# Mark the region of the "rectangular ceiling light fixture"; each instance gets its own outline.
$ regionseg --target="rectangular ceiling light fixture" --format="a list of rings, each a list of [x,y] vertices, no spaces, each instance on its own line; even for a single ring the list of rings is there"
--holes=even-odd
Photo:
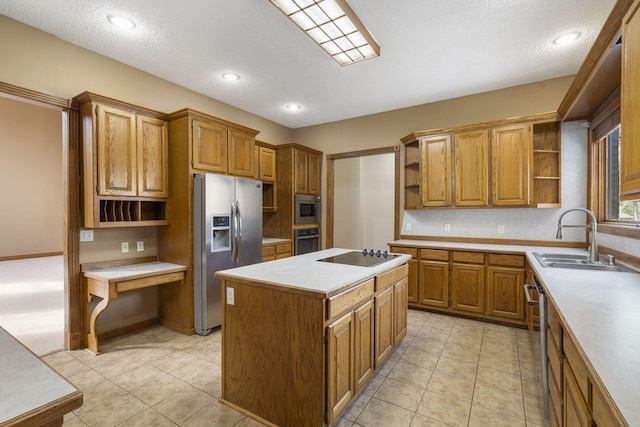
[[[343,67],[347,65],[377,57],[380,53],[380,48],[366,28],[345,0],[269,0],[277,8],[299,27]]]

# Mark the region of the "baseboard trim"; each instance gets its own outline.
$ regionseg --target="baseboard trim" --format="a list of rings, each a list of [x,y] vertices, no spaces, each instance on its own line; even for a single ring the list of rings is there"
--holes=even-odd
[[[104,332],[98,334],[98,341],[104,340],[117,337],[131,332],[149,327],[155,325],[159,323],[157,318],[154,318],[143,321],[112,330]]]
[[[0,257],[0,261],[18,260],[36,258],[55,256],[58,256],[63,255],[63,252],[50,252],[46,253],[41,253],[21,255],[10,256]]]

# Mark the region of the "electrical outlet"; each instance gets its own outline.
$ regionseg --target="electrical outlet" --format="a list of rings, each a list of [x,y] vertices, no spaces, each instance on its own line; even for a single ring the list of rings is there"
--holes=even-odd
[[[138,252],[143,251],[144,251],[144,241],[137,241],[137,250]]]
[[[498,234],[504,234],[505,230],[504,225],[498,225]]]
[[[235,304],[235,300],[234,289],[235,288],[229,287],[227,289],[226,287],[227,304],[229,305],[233,305]]]
[[[126,253],[129,252],[129,247],[128,242],[122,242],[121,245],[121,251],[122,253]]]
[[[89,242],[94,240],[94,234],[93,230],[80,230],[80,242]]]
[[[450,232],[450,224],[444,224],[444,231],[446,232]]]
[[[409,231],[410,231],[412,227],[411,223],[406,223],[406,230]]]

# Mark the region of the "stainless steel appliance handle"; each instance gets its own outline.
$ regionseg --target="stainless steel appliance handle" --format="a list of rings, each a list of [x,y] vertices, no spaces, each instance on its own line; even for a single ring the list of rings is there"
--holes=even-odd
[[[237,226],[236,203],[237,202],[232,202],[231,208],[231,212],[234,223],[233,224],[232,248],[232,253],[231,255],[233,260],[235,261],[237,256],[238,251],[237,246],[237,240],[238,242],[237,233],[238,228]]]
[[[297,240],[303,240],[314,239],[319,237],[319,235],[315,234],[317,235],[301,236],[296,237]]]
[[[533,306],[539,305],[539,301],[532,300],[529,291],[534,289],[537,293],[537,288],[535,285],[525,284],[524,286],[525,294],[527,302],[528,305]]]
[[[239,259],[242,246],[242,218],[238,200],[237,202],[236,200],[236,215],[238,227],[237,230],[237,248],[236,255]]]

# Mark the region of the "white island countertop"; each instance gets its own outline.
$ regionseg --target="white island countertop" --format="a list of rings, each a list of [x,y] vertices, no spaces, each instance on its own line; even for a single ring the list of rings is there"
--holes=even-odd
[[[0,327],[0,376],[2,383],[0,390],[0,425],[4,426],[21,425],[40,425],[44,424],[61,425],[64,414],[78,408],[82,405],[83,395],[78,389],[66,380],[8,333]]]
[[[537,276],[543,283],[549,297],[557,308],[560,315],[586,356],[589,362],[627,422],[631,426],[640,426],[640,341],[640,273],[631,273],[542,267],[532,252],[577,253],[587,254],[587,250],[575,248],[468,243],[402,239],[390,243],[397,246],[436,247],[452,250],[456,249],[518,253],[525,253]]]
[[[318,261],[322,259],[353,251],[353,249],[334,248],[268,262],[255,264],[216,272],[215,277],[227,280],[248,280],[255,282],[316,293],[323,297],[329,297],[382,273],[406,263],[411,257],[407,255],[399,255],[381,264],[371,267],[365,267]]]

